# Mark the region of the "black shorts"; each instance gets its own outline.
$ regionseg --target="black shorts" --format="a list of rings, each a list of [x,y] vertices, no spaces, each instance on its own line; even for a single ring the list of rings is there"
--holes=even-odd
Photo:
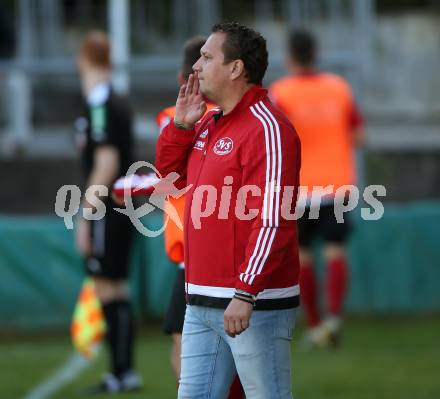
[[[103,219],[95,221],[91,221],[91,234],[92,248],[93,256],[85,260],[87,275],[103,277],[116,280],[128,278],[129,262],[129,256],[131,247],[134,228],[128,216],[118,213],[112,209],[108,209],[106,215]]]
[[[323,239],[326,243],[331,243],[342,244],[346,241],[351,229],[350,223],[347,217],[347,214],[344,214],[344,223],[338,223],[334,213],[334,204],[320,206],[319,219],[310,219],[308,218],[310,210],[307,206],[303,217],[298,220],[298,238],[300,247],[309,248],[314,240],[319,237]]]
[[[163,330],[168,334],[178,333],[182,333],[183,327],[186,308],[185,289],[185,273],[183,269],[179,268],[175,280],[173,290],[170,302],[166,313],[164,322],[163,326]]]

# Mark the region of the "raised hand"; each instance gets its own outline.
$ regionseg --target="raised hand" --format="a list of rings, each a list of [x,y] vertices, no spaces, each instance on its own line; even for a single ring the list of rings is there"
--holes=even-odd
[[[187,83],[180,88],[176,104],[175,122],[179,125],[183,126],[186,129],[192,129],[197,121],[203,116],[206,111],[206,105],[201,94],[197,72],[189,76]]]

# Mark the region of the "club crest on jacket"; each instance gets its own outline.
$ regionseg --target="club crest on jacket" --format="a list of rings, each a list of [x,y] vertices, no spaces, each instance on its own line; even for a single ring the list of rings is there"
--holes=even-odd
[[[214,153],[218,155],[226,155],[230,153],[232,151],[233,147],[233,142],[231,138],[227,137],[219,139],[215,144],[214,147]]]

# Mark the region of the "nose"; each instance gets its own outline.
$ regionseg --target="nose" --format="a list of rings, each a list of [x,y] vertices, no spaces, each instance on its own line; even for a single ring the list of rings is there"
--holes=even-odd
[[[202,71],[201,70],[200,62],[201,56],[197,61],[193,66],[193,68],[192,66],[193,71],[198,72]]]

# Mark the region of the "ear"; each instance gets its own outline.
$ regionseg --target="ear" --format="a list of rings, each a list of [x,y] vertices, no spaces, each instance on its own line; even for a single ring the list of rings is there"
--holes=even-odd
[[[180,88],[183,84],[187,83],[186,82],[183,75],[182,71],[179,71],[177,75],[177,81]]]
[[[244,64],[242,60],[236,60],[231,63],[231,80],[234,80],[238,78],[243,75],[244,75],[245,68],[244,70]]]

